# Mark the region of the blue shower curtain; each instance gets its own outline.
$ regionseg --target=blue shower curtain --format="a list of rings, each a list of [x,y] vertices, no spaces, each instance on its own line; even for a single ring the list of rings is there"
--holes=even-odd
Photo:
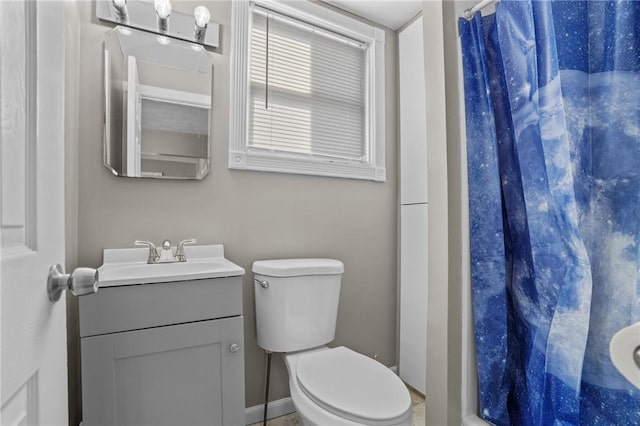
[[[480,416],[497,425],[640,425],[640,392],[617,372],[609,357],[609,341],[615,332],[640,320],[640,1],[542,1],[504,0],[496,5],[496,14],[483,17],[478,14],[470,21],[461,18],[459,25],[463,55],[469,183],[472,290],[478,365]]]

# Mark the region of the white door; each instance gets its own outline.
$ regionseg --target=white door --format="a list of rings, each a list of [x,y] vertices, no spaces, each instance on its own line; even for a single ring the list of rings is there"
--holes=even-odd
[[[64,264],[64,57],[64,2],[12,0],[0,2],[0,68],[1,166],[0,245],[1,365],[1,425],[68,425],[67,392],[66,313],[65,297],[53,304],[48,298],[46,283],[49,267],[57,263]]]

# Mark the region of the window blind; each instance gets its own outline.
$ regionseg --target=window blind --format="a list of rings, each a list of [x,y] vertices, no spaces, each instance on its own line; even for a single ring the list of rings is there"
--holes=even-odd
[[[251,12],[249,112],[248,149],[295,153],[341,161],[369,162],[369,147],[367,141],[367,46],[360,42],[310,24],[254,5]]]

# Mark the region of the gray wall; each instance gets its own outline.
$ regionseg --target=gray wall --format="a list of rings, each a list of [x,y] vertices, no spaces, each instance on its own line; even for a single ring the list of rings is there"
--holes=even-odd
[[[477,417],[477,388],[470,301],[468,208],[463,85],[457,21],[465,9],[474,5],[476,0],[436,1],[425,0],[422,5],[425,18],[425,53],[425,65],[432,72],[426,76],[428,98],[441,108],[439,119],[429,130],[429,189],[430,201],[429,246],[442,248],[436,260],[433,256],[435,250],[430,251],[429,297],[428,302],[426,423],[435,425],[486,424]],[[434,193],[439,194],[439,204],[434,204]],[[427,116],[428,123],[433,123],[433,117]],[[433,58],[444,58],[440,62]]]
[[[449,219],[449,332],[450,338],[449,349],[455,362],[448,375],[454,383],[456,398],[450,402],[449,412],[457,425],[461,416],[463,424],[487,424],[478,417],[477,373],[471,303],[468,197],[464,103],[464,92],[460,43],[457,28],[457,21],[464,11],[478,3],[474,0],[458,0],[453,2],[443,1],[444,43],[444,52],[446,83],[447,145],[448,183],[449,201],[448,205]],[[494,5],[489,5],[482,11],[483,15],[495,12]]]
[[[455,373],[456,359],[459,353],[451,351],[450,344],[455,335],[451,335],[450,322],[452,313],[450,309],[449,253],[448,229],[449,225],[448,198],[447,154],[448,148],[445,105],[446,99],[445,87],[444,40],[443,3],[448,2],[423,0],[425,75],[427,138],[429,212],[428,223],[428,234],[429,256],[427,315],[427,343],[426,423],[432,425],[452,425],[460,423],[449,412],[456,397],[455,381],[451,376]]]
[[[77,264],[78,183],[77,177],[78,163],[79,98],[79,62],[80,28],[77,4],[66,1],[65,6],[65,112],[65,228],[65,271],[72,271]],[[79,333],[77,309],[77,298],[66,292],[67,304],[67,330],[68,354],[69,422],[73,425],[78,424],[79,418],[80,372],[79,357]]]
[[[229,101],[230,1],[204,1],[214,20],[222,24],[221,47],[211,54],[214,68],[211,147],[212,171],[201,181],[172,181],[115,177],[102,164],[102,119],[103,115],[102,72],[102,45],[104,34],[110,27],[96,22],[93,2],[79,2],[80,43],[78,77],[79,93],[67,99],[73,104],[67,109],[78,113],[77,138],[68,139],[71,162],[77,152],[77,164],[67,171],[67,185],[70,209],[74,208],[77,187],[77,211],[67,212],[68,238],[68,269],[78,265],[96,267],[102,263],[102,251],[106,248],[131,247],[135,238],[160,242],[167,237],[175,242],[188,237],[197,237],[200,244],[224,243],[227,257],[247,270],[243,283],[245,324],[246,406],[260,405],[263,389],[263,354],[256,342],[251,263],[259,259],[295,257],[330,257],[342,260],[345,264],[336,338],[332,345],[345,345],[370,356],[377,355],[379,360],[389,366],[396,363],[396,263],[397,219],[396,34],[386,30],[386,155],[387,181],[383,183],[343,179],[245,171],[231,171],[227,167]],[[76,303],[69,303],[70,383],[77,381],[77,311]],[[270,398],[279,399],[288,395],[287,374],[280,357],[275,357]],[[174,8],[191,12],[196,3],[174,2]],[[79,406],[71,408],[71,424],[77,424]],[[71,404],[79,399],[78,393],[70,395]],[[71,386],[71,393],[79,391],[77,386]]]

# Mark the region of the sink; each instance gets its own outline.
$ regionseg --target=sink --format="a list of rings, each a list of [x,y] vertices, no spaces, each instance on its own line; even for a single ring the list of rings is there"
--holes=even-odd
[[[148,249],[144,248],[118,249],[104,249],[103,265],[99,268],[99,287],[107,287],[177,281],[239,276],[244,274],[244,269],[224,258],[224,249],[222,245],[185,246],[186,262],[147,264]]]

